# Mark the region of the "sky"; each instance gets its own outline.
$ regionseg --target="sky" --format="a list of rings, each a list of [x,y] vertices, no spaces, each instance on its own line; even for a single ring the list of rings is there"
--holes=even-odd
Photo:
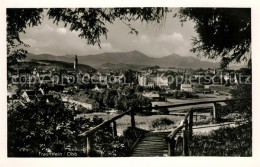
[[[169,13],[163,25],[157,25],[142,23],[138,21],[131,23],[134,28],[138,30],[139,34],[137,35],[129,34],[130,29],[125,24],[120,21],[115,21],[114,24],[106,24],[108,30],[107,39],[104,37],[101,38],[101,49],[96,45],[88,45],[85,39],[82,39],[78,37],[79,32],[74,31],[70,32],[68,26],[66,29],[62,24],[56,25],[44,15],[44,19],[42,20],[42,24],[35,27],[28,27],[25,34],[21,34],[21,38],[25,43],[30,45],[29,52],[36,54],[41,54],[45,53],[59,56],[60,55],[72,54],[83,55],[97,54],[107,52],[125,52],[137,50],[151,57],[162,57],[167,56],[173,53],[179,54],[181,56],[196,56],[189,51],[192,47],[191,42],[192,37],[198,36],[194,30],[194,23],[189,21],[185,22],[182,27],[181,23],[177,18],[173,18],[173,13]]]

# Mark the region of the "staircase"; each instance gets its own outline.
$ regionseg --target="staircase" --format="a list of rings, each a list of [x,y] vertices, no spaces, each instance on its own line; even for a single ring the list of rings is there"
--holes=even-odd
[[[165,137],[170,133],[168,132],[148,132],[143,135],[139,142],[134,148],[130,156],[135,157],[158,157],[167,156],[168,148],[167,142],[165,141]]]

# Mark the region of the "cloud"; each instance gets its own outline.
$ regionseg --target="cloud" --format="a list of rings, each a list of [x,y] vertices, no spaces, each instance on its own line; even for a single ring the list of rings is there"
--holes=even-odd
[[[133,46],[132,47],[132,48],[140,51],[150,56],[157,57],[167,56],[173,53],[174,53],[178,54],[182,56],[186,56],[190,55],[189,48],[191,47],[188,41],[189,40],[184,39],[182,33],[177,32],[173,32],[168,34],[166,33],[162,33],[156,36],[152,35],[149,36],[145,34],[141,34],[133,39],[131,44],[129,44],[129,47]]]
[[[109,43],[101,43],[101,48],[106,49],[104,50],[108,50],[112,49],[112,45]]]
[[[156,27],[143,25],[138,21],[130,23],[139,31],[139,35],[133,35],[129,34],[129,28],[124,24],[117,20],[114,24],[107,24],[108,31],[107,38],[101,36],[101,49],[96,45],[88,45],[86,39],[82,39],[78,37],[79,32],[75,31],[70,31],[68,27],[64,27],[64,25],[60,24],[58,26],[46,17],[43,20],[41,25],[34,27],[28,27],[26,30],[26,34],[21,34],[21,38],[23,41],[31,46],[28,51],[36,54],[47,53],[57,55],[62,55],[76,53],[80,55],[97,54],[105,52],[123,52],[135,50],[139,50],[148,56],[159,57],[167,56],[173,53],[177,53],[181,56],[187,56],[192,54],[188,51],[192,48],[190,39],[194,34],[193,24],[186,24],[183,28],[180,23],[172,18],[167,19],[164,27],[159,30]]]
[[[140,42],[148,44],[148,42],[149,44],[151,39],[146,35],[140,35],[139,40],[140,38]]]
[[[61,34],[66,34],[67,32],[66,28],[57,28],[56,31],[57,32]]]
[[[171,36],[171,38],[172,38],[179,41],[183,41],[183,37],[182,34],[174,32]]]
[[[49,25],[50,24],[45,24],[43,23],[42,25],[35,27],[32,28],[32,27],[26,29],[30,31],[28,32],[34,33],[38,33],[36,32],[41,33],[43,33],[54,32],[55,28],[54,27]]]
[[[166,41],[166,42],[177,41],[179,42],[184,40],[182,34],[175,32],[171,33],[173,34],[161,34],[158,39],[158,40],[163,42]]]
[[[34,39],[30,38],[27,38],[23,39],[23,41],[25,44],[32,45],[32,46],[36,44],[38,42]]]

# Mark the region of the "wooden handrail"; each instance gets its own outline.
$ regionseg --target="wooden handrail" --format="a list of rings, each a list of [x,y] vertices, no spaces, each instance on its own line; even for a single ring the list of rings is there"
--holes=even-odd
[[[184,119],[183,119],[181,124],[168,135],[167,138],[168,140],[172,140],[172,138],[174,138],[177,134],[178,133],[184,128],[187,123],[188,116],[189,116],[192,111],[191,109],[185,116]]]
[[[107,126],[108,125],[118,119],[126,115],[127,114],[129,114],[132,110],[132,108],[129,109],[125,112],[114,117],[106,121],[105,121],[102,123],[87,131],[80,134],[78,135],[81,136],[87,136],[97,131],[103,127]]]
[[[168,154],[169,156],[173,156],[174,155],[175,145],[176,144],[175,137],[180,131],[182,131],[183,143],[183,155],[186,156],[189,154],[188,151],[188,138],[191,136],[187,133],[191,132],[192,133],[191,129],[188,128],[192,128],[192,124],[194,123],[190,122],[188,122],[188,117],[193,115],[193,109],[191,109],[185,116],[180,125],[175,129],[167,136],[166,140],[168,143]],[[189,124],[191,123],[191,127]]]
[[[179,133],[183,128],[184,127],[186,126],[183,124],[182,124],[180,125],[173,131],[168,135],[166,139],[169,141],[169,140],[173,140],[171,139],[176,136],[178,132]]]

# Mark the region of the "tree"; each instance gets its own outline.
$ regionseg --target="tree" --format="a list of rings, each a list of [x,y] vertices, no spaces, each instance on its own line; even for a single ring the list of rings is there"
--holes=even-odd
[[[198,34],[198,37],[193,37],[193,47],[191,51],[198,54],[198,56],[202,55],[210,59],[214,59],[220,57],[222,58],[221,65],[222,68],[226,67],[229,64],[234,61],[239,63],[244,60],[248,60],[248,66],[251,67],[251,8],[181,8],[175,15],[175,17],[178,17],[182,23],[188,20],[194,21],[195,25],[195,30]]]
[[[28,53],[25,48],[30,46],[22,42],[20,38],[20,33],[25,33],[25,29],[27,26],[31,27],[39,25],[41,22],[41,20],[43,9],[7,9],[7,56],[8,54],[7,61],[8,65],[10,65],[17,64],[19,60],[21,60],[25,58],[27,53]]]
[[[58,152],[63,151],[64,146],[73,143],[74,136],[70,125],[74,119],[74,116],[71,111],[67,110],[63,105],[61,101],[56,100],[55,105],[53,106],[49,106],[43,103],[39,102],[35,104],[28,104],[25,106],[20,105],[16,109],[12,110],[8,110],[8,156],[39,156],[39,152],[45,153],[49,151]]]
[[[248,120],[252,121],[252,101],[250,100],[238,100],[240,101],[228,102],[227,103],[233,111],[236,111],[242,114],[244,118],[248,119]],[[236,85],[235,88],[230,91],[232,98],[241,98],[252,97],[252,85],[250,84],[238,84],[240,85]]]
[[[8,110],[8,156],[13,157],[35,157],[40,156],[40,153],[45,153],[56,152],[63,153],[63,156],[66,156],[66,147],[70,146],[71,151],[79,151],[77,156],[86,156],[82,150],[86,145],[86,138],[78,135],[102,123],[104,119],[94,116],[92,119],[83,117],[79,117],[75,118],[75,113],[65,107],[62,102],[58,99],[56,99],[55,105],[49,106],[44,103],[39,102],[35,103],[29,103],[24,106],[20,105],[15,109]],[[99,145],[103,146],[107,139],[113,140],[110,127],[100,130],[93,134],[95,141],[99,141],[94,143],[95,151],[98,151]]]
[[[178,90],[177,89],[179,90],[180,89],[180,85],[181,85],[183,79],[179,76],[178,75],[174,75],[176,76],[174,77],[172,83],[170,84],[170,88],[174,90]]]
[[[79,37],[86,39],[87,44],[91,44],[93,45],[98,44],[100,48],[100,42],[101,35],[106,37],[108,30],[106,26],[107,23],[113,24],[117,20],[122,21],[130,30],[129,34],[138,34],[138,32],[135,28],[131,26],[130,21],[135,21],[139,20],[142,22],[151,23],[155,22],[157,24],[161,23],[164,19],[167,13],[171,11],[166,8],[77,8],[71,9],[67,8],[52,8],[47,10],[47,16],[49,19],[53,19],[53,23],[58,24],[63,21],[65,27],[70,26],[69,29],[71,31],[79,31]],[[22,42],[20,38],[20,33],[25,33],[25,28],[28,26],[32,27],[41,24],[41,20],[43,19],[43,15],[44,9],[23,9],[17,8],[15,9],[7,9],[7,45],[8,65],[18,64],[18,62],[26,57],[27,52],[25,48],[30,46]]]
[[[143,92],[144,88],[142,86],[138,85],[137,85],[135,89],[136,89],[137,92]]]

